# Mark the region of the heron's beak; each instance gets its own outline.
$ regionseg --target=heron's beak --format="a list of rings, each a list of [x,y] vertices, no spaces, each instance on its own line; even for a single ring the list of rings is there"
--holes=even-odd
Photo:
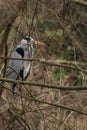
[[[46,44],[38,41],[35,41],[35,44],[38,45],[44,45]]]

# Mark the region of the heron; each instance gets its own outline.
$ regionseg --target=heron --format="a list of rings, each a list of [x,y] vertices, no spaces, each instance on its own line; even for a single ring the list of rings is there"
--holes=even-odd
[[[32,61],[26,60],[22,60],[25,59],[29,59],[33,58],[35,47],[37,45],[44,45],[44,43],[36,41],[32,38],[30,36],[26,36],[26,37],[22,39],[20,45],[16,45],[18,46],[14,49],[13,50],[11,54],[11,58],[9,62],[8,75],[8,76],[10,79],[17,80],[21,78],[22,80],[26,80],[30,73],[32,65]],[[14,95],[16,85],[18,84],[16,83],[11,83],[11,85],[13,93]],[[20,60],[14,60],[14,58],[18,59],[17,58]]]

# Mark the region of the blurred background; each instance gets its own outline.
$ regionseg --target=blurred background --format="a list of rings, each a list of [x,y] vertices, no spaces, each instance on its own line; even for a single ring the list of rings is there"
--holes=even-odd
[[[31,82],[35,82],[45,84],[51,84],[52,86],[57,85],[65,87],[70,87],[74,86],[87,87],[87,1],[85,0],[49,0],[51,1],[45,0],[0,0],[0,57],[4,56],[10,56],[11,53],[14,47],[18,45],[23,37],[27,35],[31,35],[34,39],[45,43],[45,47],[36,47],[34,55],[34,59],[44,59],[48,62],[50,62],[50,65],[34,61],[31,73],[27,80],[27,81]],[[15,99],[12,97],[11,92],[7,95],[7,101],[4,102],[4,104],[0,103],[1,107],[5,111],[1,112],[0,121],[0,129],[5,130],[87,130],[87,90],[81,91],[68,91],[44,88],[40,87],[32,86],[24,85],[26,86],[22,86],[21,94],[17,87],[17,91],[26,98],[17,96],[16,95]],[[71,110],[65,109],[61,107],[55,107],[52,104],[59,104],[63,105],[70,108],[70,109],[74,109],[78,111],[82,111],[86,114],[77,113]],[[4,77],[7,75],[3,75],[4,67],[4,59],[0,58],[0,75]],[[38,101],[32,101],[36,98]],[[49,106],[47,102],[52,103]],[[39,101],[44,102],[45,103],[40,103]],[[32,96],[33,100],[30,100]],[[9,85],[6,84],[7,88]],[[5,50],[7,46],[7,51]]]

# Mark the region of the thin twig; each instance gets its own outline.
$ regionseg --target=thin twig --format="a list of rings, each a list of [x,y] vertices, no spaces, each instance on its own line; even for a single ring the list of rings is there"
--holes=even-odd
[[[31,23],[29,33],[29,37],[32,29],[35,16],[37,9],[38,5],[38,1],[40,0],[37,0],[36,3],[36,4],[34,12]]]
[[[3,78],[5,78],[6,74],[7,61],[7,59],[4,59],[4,67],[3,74]],[[7,57],[8,52],[7,47],[7,43],[5,43],[5,57]],[[1,85],[0,88],[0,98],[3,90],[3,87]],[[2,84],[4,84],[4,81],[2,81]]]
[[[4,66],[3,77],[7,76],[6,75],[6,71],[7,63],[7,59],[4,59]],[[5,45],[5,57],[7,57],[8,53],[7,42]]]
[[[15,118],[24,128],[26,130],[31,130],[31,129],[29,125],[30,124],[27,124],[26,120],[22,117],[16,112],[16,113],[10,109],[9,110],[9,111]]]

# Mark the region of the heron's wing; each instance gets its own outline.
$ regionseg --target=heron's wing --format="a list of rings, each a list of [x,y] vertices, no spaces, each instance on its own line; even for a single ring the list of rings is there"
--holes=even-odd
[[[9,63],[8,76],[9,78],[14,79],[16,80],[19,76],[20,72],[23,68],[23,61],[21,60],[13,60],[11,59]],[[12,58],[18,58],[22,59],[21,55],[19,54],[15,51],[13,51],[11,57]]]

